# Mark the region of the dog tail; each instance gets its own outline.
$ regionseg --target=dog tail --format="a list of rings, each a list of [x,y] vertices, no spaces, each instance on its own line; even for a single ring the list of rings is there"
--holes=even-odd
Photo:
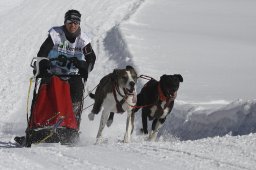
[[[94,94],[90,92],[89,95],[90,98],[95,99],[95,94]]]
[[[95,99],[95,94],[92,93],[88,88],[88,86],[86,89],[89,97],[93,99]]]

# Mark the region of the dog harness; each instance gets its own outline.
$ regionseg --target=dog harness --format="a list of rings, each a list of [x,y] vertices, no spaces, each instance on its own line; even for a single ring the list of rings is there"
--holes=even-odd
[[[118,87],[115,86],[117,85],[113,85],[113,95],[116,102],[116,105],[117,113],[124,113],[125,112],[123,108],[122,107],[122,106],[126,100],[128,96],[125,95],[125,96],[121,94],[119,90],[118,91]],[[121,97],[123,97],[121,101],[118,101],[117,97],[117,93],[116,95],[117,92]]]
[[[134,100],[138,100],[136,99],[135,99],[136,97],[136,93],[131,93],[127,92],[124,88],[123,91],[125,95],[121,94],[121,93],[117,85],[116,86],[116,82],[114,82],[112,88],[113,94],[116,104],[117,113],[123,113],[125,112],[123,108],[122,107],[122,106],[125,102],[130,94],[131,95],[134,97],[133,101]],[[123,96],[122,100],[118,101],[117,96],[117,92],[122,98]],[[133,102],[136,103],[136,101]]]

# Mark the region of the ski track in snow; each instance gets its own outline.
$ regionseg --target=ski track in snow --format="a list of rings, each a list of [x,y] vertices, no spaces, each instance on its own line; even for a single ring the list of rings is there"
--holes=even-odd
[[[16,148],[12,140],[15,135],[20,135],[24,134],[26,123],[26,99],[29,82],[28,81],[32,70],[28,66],[31,60],[36,54],[41,44],[47,35],[47,31],[51,26],[63,23],[63,16],[66,9],[75,8],[82,12],[83,21],[81,26],[92,35],[92,44],[98,58],[96,62],[95,67],[89,78],[88,87],[92,88],[98,83],[101,77],[110,72],[117,67],[123,67],[127,64],[134,65],[133,60],[119,26],[124,21],[128,19],[140,6],[145,1],[141,0],[135,0],[127,1],[123,0],[103,1],[101,0],[89,1],[78,0],[74,1],[66,0],[48,1],[44,0],[38,1],[28,0],[20,1],[18,5],[0,12],[0,22],[9,28],[0,27],[1,35],[0,34],[1,42],[0,57],[2,61],[1,71],[5,73],[0,75],[1,82],[0,89],[1,94],[0,98],[2,115],[0,121],[0,159],[0,169],[74,169],[110,169],[160,169],[206,169],[244,169],[253,170],[256,161],[255,156],[255,135],[249,135],[243,140],[241,136],[235,137],[225,136],[208,139],[214,133],[210,131],[207,136],[199,137],[204,139],[193,141],[181,141],[171,137],[175,141],[167,140],[154,143],[146,141],[146,137],[138,135],[133,135],[133,142],[129,144],[125,144],[121,142],[122,138],[118,135],[106,136],[106,142],[99,145],[94,145],[94,137],[86,140],[74,147],[62,146],[58,144],[44,144],[36,145],[31,148]],[[197,106],[182,103],[178,101],[173,113],[174,119],[168,119],[163,131],[162,138],[168,137],[173,131],[173,127],[177,126],[177,132],[181,133],[187,128],[185,123],[183,127],[180,122],[192,122],[191,128],[194,124],[193,119],[201,112],[208,112]],[[248,105],[249,110],[247,115],[254,117],[256,111],[255,102],[241,102],[240,104],[230,105],[226,106],[226,110],[222,108],[217,113],[223,114],[234,109],[238,117],[246,113],[235,107]],[[89,128],[95,129],[92,123],[81,129],[86,132],[82,135],[86,136]],[[212,136],[218,136],[218,132],[221,132],[228,127],[224,126]],[[224,151],[231,159],[224,159],[222,155]],[[242,146],[238,145],[240,141],[245,142],[252,141]],[[88,111],[86,110],[83,116],[83,122],[87,117]],[[214,127],[216,119],[210,119]],[[95,127],[98,128],[98,122],[95,121]],[[252,145],[250,149],[246,148],[246,145]],[[124,114],[121,118],[114,119],[125,119]],[[239,124],[234,120],[233,125]],[[136,123],[138,128],[140,119]],[[121,135],[123,135],[124,127],[121,131]],[[194,127],[190,130],[199,130]],[[2,14],[8,11],[8,15]],[[181,121],[176,124],[175,120]],[[209,111],[209,115],[214,112]],[[246,160],[241,158],[246,156]],[[231,118],[227,115],[227,119]],[[204,122],[204,118],[200,119]]]
[[[77,167],[79,169],[83,169],[84,165],[94,169],[122,169],[123,165],[117,165],[121,158],[116,159],[117,163],[113,160],[119,156],[118,153],[121,152],[125,154],[122,157],[124,163],[131,164],[127,167],[138,169],[143,169],[147,168],[152,169],[156,169],[160,163],[163,169],[175,168],[182,169],[203,169],[206,167],[213,167],[209,169],[221,168],[222,169],[243,169],[254,170],[253,166],[248,166],[255,161],[255,154],[253,151],[249,152],[235,146],[235,144],[222,142],[222,138],[216,138],[210,143],[205,140],[200,140],[196,142],[181,142],[177,141],[171,142],[161,142],[155,143],[142,141],[138,137],[135,141],[129,144],[125,144],[119,141],[110,142],[106,142],[100,145],[84,144],[74,147],[61,146],[58,144],[53,145],[51,144],[44,144],[33,147],[31,149],[23,148],[22,149],[16,148],[15,156],[12,152],[7,156],[16,158],[20,163],[24,164],[28,167],[43,169],[45,161],[51,169],[60,168],[67,169],[73,166]],[[238,159],[232,159],[232,154],[237,154],[242,156],[240,157],[247,157],[248,161],[244,162]],[[10,161],[5,163],[7,169],[19,169],[11,164],[12,159],[6,159]],[[106,156],[105,160],[98,161],[94,159],[99,154]],[[220,155],[224,152],[228,152],[230,158],[223,160]],[[85,149],[87,153],[80,158],[80,149]],[[0,156],[3,156],[11,150],[4,149]],[[232,138],[227,137],[227,141],[231,142]],[[213,148],[218,148],[218,151],[212,151]],[[202,147],[209,148],[202,150]],[[113,154],[109,158],[108,157],[109,154]],[[44,162],[40,161],[43,157]],[[113,162],[108,163],[109,159]],[[133,159],[132,157],[136,157],[138,159]]]

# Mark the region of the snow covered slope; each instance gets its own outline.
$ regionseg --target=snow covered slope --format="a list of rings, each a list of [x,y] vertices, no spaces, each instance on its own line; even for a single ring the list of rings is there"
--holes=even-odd
[[[139,66],[143,65],[145,67],[139,67],[141,73],[150,75],[156,78],[165,73],[181,73],[184,77],[184,84],[181,90],[180,97],[187,102],[198,102],[203,103],[222,100],[231,101],[238,99],[248,100],[255,99],[256,83],[256,79],[254,71],[256,64],[256,60],[255,56],[256,52],[255,44],[256,36],[254,32],[256,28],[255,18],[256,18],[255,8],[256,2],[249,0],[205,0],[157,0],[159,1],[149,0],[143,5],[143,9],[138,11],[129,21],[123,24],[121,28],[131,53],[134,57],[134,62]]]
[[[254,18],[256,13],[253,9],[255,2],[248,0],[217,0],[173,0],[169,1],[165,0],[154,1],[150,0],[54,0],[0,0],[0,38],[1,42],[0,55],[1,63],[0,72],[0,103],[0,169],[96,169],[222,169],[246,169],[253,170],[256,165],[255,155],[256,137],[253,133],[256,129],[256,103],[253,93],[255,89],[255,79],[251,70],[255,63],[253,57],[256,53],[254,47],[256,40],[254,32],[255,28]],[[95,68],[89,76],[87,85],[90,90],[97,85],[101,77],[111,72],[114,68],[123,67],[128,64],[136,66],[140,74],[149,74],[157,79],[163,73],[181,73],[184,77],[174,109],[161,131],[158,142],[147,142],[146,137],[137,133],[133,133],[133,142],[129,144],[122,143],[125,127],[126,115],[117,115],[112,126],[104,129],[104,143],[99,145],[94,145],[96,133],[99,125],[99,115],[94,122],[89,122],[87,118],[90,108],[84,111],[81,127],[81,142],[75,147],[62,146],[58,144],[46,144],[34,145],[30,148],[15,148],[13,137],[17,135],[23,135],[26,127],[26,103],[29,79],[32,74],[29,65],[31,60],[36,54],[50,27],[63,24],[64,13],[71,8],[78,9],[82,14],[81,28],[92,36],[92,44],[97,56]],[[228,94],[220,89],[220,93],[203,97],[207,90],[217,92],[219,81],[223,81],[223,87],[230,88]],[[228,83],[222,80],[230,79],[230,82],[235,82],[235,75],[238,75],[239,96],[236,96],[236,86],[229,87]],[[233,58],[235,54],[249,56],[246,60],[237,60]],[[140,113],[138,112],[136,122],[136,130],[140,128]],[[227,68],[232,68],[232,74],[221,75]],[[237,65],[242,64],[237,70],[230,63],[234,60]],[[93,101],[86,97],[85,106],[89,106]],[[145,82],[143,79],[138,85],[138,91]],[[215,53],[207,55],[212,46]],[[216,27],[212,28],[211,22],[218,23]],[[211,60],[214,54],[218,60]],[[218,70],[215,72],[211,71],[210,67]],[[240,72],[245,70],[245,78]],[[225,42],[226,46],[222,46],[220,42]],[[212,76],[212,80],[208,80],[208,75]],[[199,75],[200,81],[194,81]],[[198,92],[198,88],[202,88],[202,93]],[[242,24],[237,24],[236,17]],[[237,31],[237,27],[245,34]],[[171,23],[166,16],[171,17]],[[223,50],[217,50],[221,45]]]

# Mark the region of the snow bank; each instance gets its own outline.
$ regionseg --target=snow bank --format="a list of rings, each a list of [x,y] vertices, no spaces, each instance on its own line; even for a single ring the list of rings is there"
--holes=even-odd
[[[256,132],[256,100],[246,101],[241,100],[237,100],[227,105],[221,107],[217,109],[202,109],[197,106],[180,104],[177,101],[176,105],[171,114],[168,118],[160,133],[163,137],[167,137],[174,136],[183,140],[193,140],[210,137],[217,136],[223,136],[227,134],[234,135],[244,135]]]

